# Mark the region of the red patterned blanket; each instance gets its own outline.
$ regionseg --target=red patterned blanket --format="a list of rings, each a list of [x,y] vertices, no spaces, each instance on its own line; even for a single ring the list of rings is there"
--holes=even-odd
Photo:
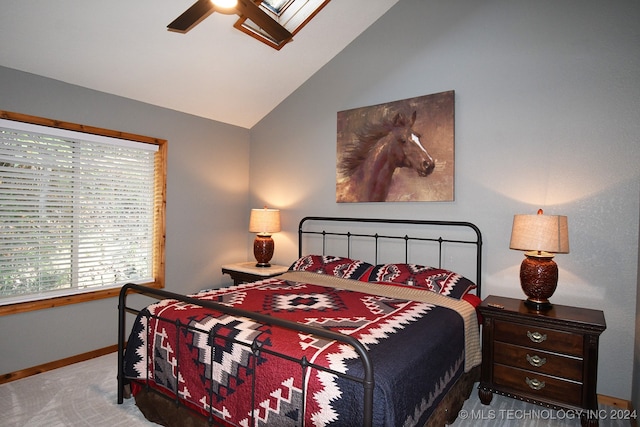
[[[274,351],[296,360],[304,359],[307,365],[316,365],[359,378],[362,374],[362,367],[353,348],[347,345],[291,330],[259,323],[245,317],[236,317],[172,300],[165,300],[149,306],[138,316],[128,342],[125,359],[125,373],[127,377],[161,390],[173,397],[178,396],[186,404],[233,426],[268,425],[301,425],[303,416],[305,425],[322,426],[362,425],[362,385],[312,367],[302,368],[298,362],[273,356]],[[462,314],[447,305],[438,305],[431,300],[450,299],[427,291],[417,291],[424,296],[417,301],[395,296],[392,285],[374,285],[342,279],[329,278],[313,273],[289,273],[278,278],[203,292],[197,298],[339,332],[355,337],[367,347],[375,369],[374,410],[374,425],[417,425],[423,423],[444,394],[465,369],[465,352],[468,366],[479,364],[475,310],[462,308]],[[361,286],[390,288],[382,295],[362,291]],[[452,305],[468,303],[456,300]]]

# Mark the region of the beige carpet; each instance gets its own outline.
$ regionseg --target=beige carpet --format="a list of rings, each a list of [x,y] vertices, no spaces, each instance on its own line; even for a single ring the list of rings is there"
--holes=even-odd
[[[157,425],[146,420],[134,404],[133,399],[125,400],[125,404],[117,405],[116,374],[116,353],[104,356],[5,384],[0,386],[0,426],[15,427],[123,426],[132,427]],[[557,427],[576,427],[580,425],[580,421],[569,414],[550,410],[497,395],[494,396],[491,406],[484,406],[479,401],[475,389],[470,398],[465,404],[454,427],[478,426],[483,427],[495,426],[536,427],[550,426]],[[601,419],[600,426],[631,426],[629,421],[613,422],[610,415],[614,408],[604,407],[599,408],[606,419]]]
[[[117,405],[117,364],[116,353],[107,355],[12,382],[0,386],[0,426],[27,427],[112,426],[158,426],[147,421],[134,404],[133,399],[126,400],[122,405]]]

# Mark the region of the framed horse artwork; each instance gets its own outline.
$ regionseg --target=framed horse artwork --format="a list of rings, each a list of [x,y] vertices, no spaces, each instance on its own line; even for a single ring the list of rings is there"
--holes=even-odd
[[[440,93],[338,112],[337,119],[337,157],[336,202],[343,202],[454,201],[454,90]]]

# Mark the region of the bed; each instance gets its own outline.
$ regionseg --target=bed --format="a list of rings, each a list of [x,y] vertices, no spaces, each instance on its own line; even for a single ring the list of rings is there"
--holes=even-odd
[[[207,290],[189,297],[133,284],[125,285],[120,293],[119,318],[118,404],[131,393],[147,419],[166,426],[202,425],[243,426],[384,426],[442,425],[453,422],[479,376],[480,350],[476,305],[480,302],[482,241],[480,230],[469,222],[356,218],[303,217],[298,227],[298,258],[285,274],[260,281]],[[159,300],[141,307],[139,294]],[[127,339],[127,312],[136,315]]]

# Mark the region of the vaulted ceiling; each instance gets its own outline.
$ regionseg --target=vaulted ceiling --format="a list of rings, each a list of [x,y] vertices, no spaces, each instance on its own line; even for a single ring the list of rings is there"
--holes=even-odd
[[[278,51],[233,28],[237,16],[214,13],[185,35],[166,30],[167,25],[190,6],[195,0],[112,0],[105,2],[66,0],[47,1],[31,0],[3,0],[0,16],[0,65],[199,116],[247,128],[253,126],[395,4],[399,0],[331,0],[288,44]]]

